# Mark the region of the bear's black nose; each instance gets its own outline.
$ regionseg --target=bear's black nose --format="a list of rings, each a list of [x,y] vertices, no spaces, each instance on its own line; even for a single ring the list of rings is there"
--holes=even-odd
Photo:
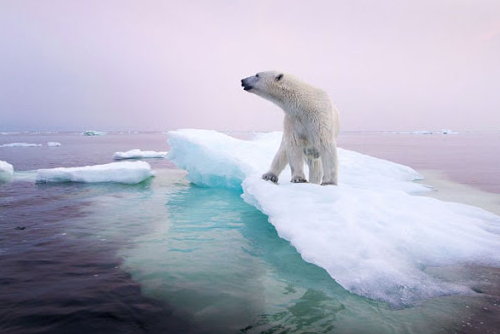
[[[253,88],[251,84],[248,82],[248,78],[241,80],[241,84],[245,91],[247,91]]]

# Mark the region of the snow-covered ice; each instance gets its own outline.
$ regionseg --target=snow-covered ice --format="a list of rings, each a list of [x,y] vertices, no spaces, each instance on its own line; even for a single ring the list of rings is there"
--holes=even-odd
[[[141,182],[154,175],[149,164],[142,161],[134,162],[117,162],[101,165],[65,168],[63,167],[48,169],[37,169],[36,182],[77,182],[92,183],[111,182],[133,184]]]
[[[41,144],[31,143],[10,143],[8,144],[0,144],[0,147],[38,147],[42,146]]]
[[[10,164],[4,161],[0,160],[0,182],[3,182],[11,180],[13,176],[14,170],[13,166]]]
[[[117,160],[128,159],[132,159],[153,158],[165,158],[168,152],[145,151],[143,151],[139,150],[141,149],[135,149],[124,152],[118,152],[114,153],[113,158],[113,159]]]
[[[52,147],[60,147],[61,145],[61,143],[59,142],[47,142],[47,146]]]
[[[178,130],[169,133],[170,153],[166,156],[179,167],[187,170],[190,181],[203,186],[240,188],[244,199],[267,215],[281,237],[289,241],[305,260],[324,268],[343,288],[360,295],[386,301],[394,305],[408,305],[430,297],[459,293],[473,293],[465,282],[447,281],[432,274],[434,268],[471,264],[500,267],[500,217],[481,209],[463,204],[446,202],[416,194],[429,190],[426,186],[412,181],[422,177],[409,167],[343,149],[339,150],[340,169],[338,186],[321,186],[313,184],[291,184],[289,167],[281,174],[279,186],[261,179],[261,175],[266,172],[280,143],[281,133],[260,134],[250,141],[236,139],[215,131],[201,130]]]
[[[82,133],[82,135],[87,136],[100,136],[105,135],[108,133],[99,131],[91,130],[87,130]]]

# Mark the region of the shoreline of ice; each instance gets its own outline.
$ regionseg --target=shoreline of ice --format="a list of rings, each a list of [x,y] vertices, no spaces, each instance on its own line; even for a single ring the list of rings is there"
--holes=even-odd
[[[428,268],[471,264],[500,267],[500,217],[484,210],[471,206],[443,201],[413,194],[428,190],[426,186],[411,181],[422,177],[409,167],[346,150],[339,149],[340,163],[339,187],[323,187],[312,184],[289,184],[289,168],[282,173],[279,186],[262,180],[259,176],[266,171],[280,143],[281,133],[262,134],[250,141],[239,140],[214,131],[202,130],[178,130],[169,133],[170,152],[167,157],[179,167],[187,170],[189,180],[199,186],[241,188],[244,200],[266,214],[280,237],[289,241],[297,250],[305,261],[313,263],[325,269],[333,279],[349,291],[370,298],[382,300],[396,306],[410,305],[435,296],[474,293],[464,282],[448,281],[432,275]]]

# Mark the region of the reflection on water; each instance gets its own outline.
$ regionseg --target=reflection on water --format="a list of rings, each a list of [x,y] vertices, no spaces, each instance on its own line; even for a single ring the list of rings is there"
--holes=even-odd
[[[97,185],[69,184],[50,185],[46,184],[38,185],[28,182],[17,182],[0,185],[0,333],[19,334],[32,333],[71,334],[104,333],[173,333],[186,332],[192,325],[173,316],[170,308],[165,302],[141,296],[139,284],[131,279],[129,274],[119,269],[120,260],[115,253],[133,236],[148,230],[147,218],[141,222],[140,215],[115,220],[107,218],[120,216],[119,212],[113,211],[113,203],[123,200],[130,201],[137,197],[146,198],[151,196],[150,184],[144,183],[134,187],[108,184]]]

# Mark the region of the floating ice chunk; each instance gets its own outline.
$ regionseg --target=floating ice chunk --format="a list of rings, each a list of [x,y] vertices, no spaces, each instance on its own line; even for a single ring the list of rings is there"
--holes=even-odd
[[[8,144],[1,144],[0,147],[38,147],[42,146],[41,144],[29,143],[10,143]]]
[[[87,136],[100,136],[108,134],[105,132],[96,131],[92,130],[87,130],[82,133],[82,135]]]
[[[145,151],[143,151],[139,150],[141,149],[134,149],[124,152],[117,152],[113,155],[113,159],[117,160],[126,159],[132,159],[153,158],[165,158],[168,152]]]
[[[351,151],[339,149],[340,170],[338,186],[322,186],[311,184],[289,184],[290,173],[288,168],[282,173],[279,186],[262,180],[260,175],[266,172],[280,143],[281,133],[259,135],[252,141],[239,140],[214,131],[194,130],[180,130],[169,133],[170,152],[167,157],[178,166],[187,170],[189,179],[198,185],[241,188],[244,200],[256,207],[267,215],[281,237],[289,241],[305,260],[323,268],[347,290],[367,297],[383,300],[395,305],[409,305],[424,299],[440,295],[472,292],[465,282],[446,281],[433,275],[431,268],[471,264],[500,267],[500,217],[478,208],[461,204],[445,202],[411,193],[427,190],[425,186],[411,181],[422,177],[411,168]]]
[[[47,142],[47,146],[52,147],[60,147],[61,145],[61,143],[59,142]]]
[[[12,165],[4,161],[0,160],[0,182],[4,182],[9,181],[12,179],[14,171],[14,169]]]
[[[136,162],[118,162],[101,165],[88,166],[82,167],[44,169],[37,170],[36,182],[77,182],[92,183],[111,182],[133,184],[141,182],[154,175],[149,164],[141,160]]]
[[[458,134],[458,132],[453,131],[449,129],[442,129],[440,133],[443,134]]]
[[[421,131],[411,131],[408,133],[413,134],[433,134],[433,132],[431,131],[423,130]]]

